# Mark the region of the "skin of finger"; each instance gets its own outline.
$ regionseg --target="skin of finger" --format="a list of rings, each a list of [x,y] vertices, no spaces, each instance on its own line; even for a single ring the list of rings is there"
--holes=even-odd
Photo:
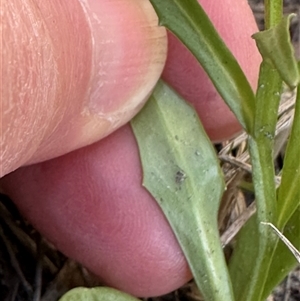
[[[162,212],[154,200],[142,185],[142,174],[137,147],[130,125],[125,125],[114,133],[97,143],[53,160],[20,169],[2,179],[2,186],[16,203],[21,211],[37,229],[65,254],[74,259],[79,261],[108,284],[137,296],[155,296],[167,293],[181,286],[192,277],[180,248]]]
[[[3,179],[3,186],[6,192],[12,197],[26,217],[61,250],[69,256],[81,262],[97,275],[104,279],[107,283],[138,296],[150,296],[163,294],[180,286],[191,277],[180,249],[163,215],[153,200],[141,185],[142,175],[136,144],[129,128],[124,127],[102,141],[78,151],[57,159],[30,167],[23,168]]]
[[[23,164],[31,158],[45,138],[56,128],[66,111],[71,110],[71,115],[80,110],[81,105],[79,99],[83,98],[88,86],[91,63],[91,44],[88,39],[90,32],[89,28],[83,20],[83,11],[76,1],[69,1],[74,6],[71,12],[64,5],[60,6],[56,1],[46,1],[42,2],[27,0],[3,1],[3,37],[5,37],[2,58],[3,65],[2,72],[3,89],[2,94],[1,151],[1,176]],[[44,6],[55,5],[48,10],[49,24],[45,23],[43,14]],[[79,47],[74,45],[81,45],[86,51],[85,65],[83,62],[83,54]],[[53,31],[58,34],[53,39]],[[72,100],[72,105],[65,100]],[[58,20],[63,20],[64,25]],[[74,55],[69,55],[72,50]],[[57,4],[57,10],[54,9]]]
[[[233,114],[221,98],[203,69],[197,62],[193,56],[179,41],[176,37],[169,32],[168,37],[169,45],[166,65],[162,76],[165,81],[169,83],[172,87],[195,107],[204,126],[211,140],[215,142],[223,141],[232,137],[241,131],[241,127]],[[246,0],[198,0],[208,15],[222,38],[236,58],[246,75],[252,87],[256,88],[261,58],[254,41],[251,37],[252,34],[258,31],[253,14]]]
[[[102,1],[90,0],[52,1],[14,0],[4,2],[5,36],[10,37],[5,44],[3,76],[7,80],[3,86],[3,114],[1,144],[3,152],[1,158],[1,176],[24,164],[29,164],[45,160],[97,141],[125,123],[139,110],[146,100],[161,73],[166,58],[166,35],[164,29],[158,27],[157,17],[148,0],[126,0]]]

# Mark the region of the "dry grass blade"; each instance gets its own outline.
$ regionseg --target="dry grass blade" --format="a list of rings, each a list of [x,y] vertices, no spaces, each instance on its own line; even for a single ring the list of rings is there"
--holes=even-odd
[[[271,223],[267,222],[262,222],[262,224],[270,226],[278,236],[289,249],[299,263],[300,265],[300,253],[286,237]]]
[[[239,231],[249,219],[256,211],[256,207],[254,202],[234,221],[222,235],[221,237],[221,241],[223,248],[229,244],[233,239]]]

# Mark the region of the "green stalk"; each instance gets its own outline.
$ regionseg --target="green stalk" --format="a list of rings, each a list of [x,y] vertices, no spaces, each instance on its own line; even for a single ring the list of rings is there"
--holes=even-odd
[[[278,72],[268,61],[264,59],[260,71],[258,87],[255,106],[255,115],[253,132],[249,133],[249,150],[251,158],[257,210],[255,214],[240,233],[235,250],[230,263],[230,270],[236,300],[255,301],[263,301],[264,288],[269,272],[275,247],[279,239],[270,233],[270,228],[260,223],[265,222],[269,222],[276,225],[277,218],[276,197],[275,174],[273,162],[273,156],[275,129],[277,120],[277,114],[280,98],[282,86],[282,81]],[[265,0],[265,18],[266,30],[278,25],[282,18],[282,0]]]
[[[268,29],[273,27],[279,23],[281,21],[283,13],[283,1],[281,0],[265,0],[265,29]]]
[[[282,177],[281,184],[278,190],[277,195],[278,216],[277,221],[277,226],[288,240],[299,250],[300,246],[300,222],[300,190],[299,186],[300,180],[300,151],[299,147],[300,127],[300,85],[298,85],[294,116],[294,120],[286,151],[282,173]],[[271,259],[270,272],[269,277],[264,287],[263,299],[266,299],[272,289],[282,281],[289,271],[296,267],[297,261],[286,245],[279,241],[274,249],[274,253]]]
[[[249,138],[249,150],[251,157],[253,175],[253,179],[257,208],[257,213],[244,228],[239,235],[239,239],[230,264],[230,271],[234,288],[236,300],[255,301],[260,301],[263,293],[264,284],[267,278],[270,264],[277,238],[270,234],[270,229],[260,222],[270,222],[276,224],[276,188],[274,179],[275,175],[273,164],[273,150],[275,130],[282,83],[277,71],[271,67],[268,63],[263,62],[261,66],[260,75],[256,99],[256,105],[254,129]]]

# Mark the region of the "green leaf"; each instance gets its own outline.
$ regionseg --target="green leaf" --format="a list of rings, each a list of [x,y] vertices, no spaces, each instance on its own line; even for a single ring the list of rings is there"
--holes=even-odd
[[[300,86],[299,84],[296,98],[296,102],[294,116],[294,120],[290,136],[286,150],[282,172],[281,182],[278,193],[278,209],[279,215],[277,225],[279,229],[284,227],[286,223],[299,205],[300,205],[300,149],[299,145],[300,131]]]
[[[127,294],[112,288],[103,287],[87,288],[79,287],[69,291],[63,296],[58,300],[61,301],[138,301],[140,300]]]
[[[270,272],[264,288],[263,299],[264,300],[268,297],[271,292],[284,278],[290,271],[298,265],[298,263],[294,256],[284,243],[281,241],[279,241],[274,253],[270,267]],[[296,248],[300,251],[300,205],[290,218],[285,227],[283,233],[294,246]],[[270,231],[270,235],[274,235],[271,229]]]
[[[237,277],[242,275],[246,282],[242,283],[240,281],[236,284],[240,285],[244,284],[246,287],[240,287],[236,298],[242,298],[235,300],[247,300],[248,292],[252,293],[251,285],[253,282],[252,278],[253,263],[251,258],[258,256],[259,248],[257,247],[259,244],[259,237],[256,232],[255,218],[251,218],[247,224],[247,228],[242,230],[239,234],[240,237],[236,245],[236,249],[242,248],[244,251],[243,256],[233,258],[236,262],[233,270],[235,273],[232,278],[232,282],[239,278]],[[272,245],[269,246],[270,249],[275,248],[271,258],[265,257],[265,260],[270,261],[266,279],[264,283],[261,283],[262,293],[260,298],[252,300],[259,301],[265,301],[271,292],[284,278],[290,271],[298,265],[297,260],[288,248],[282,241],[278,240],[276,235],[270,227],[266,225],[260,225],[267,230],[269,235],[274,237],[274,239],[279,242],[276,246]],[[284,229],[283,233],[294,246],[300,251],[300,206],[299,206],[287,223]],[[248,243],[250,236],[251,244],[247,250],[243,245]],[[235,285],[234,288],[238,289],[239,286]],[[248,264],[243,264],[242,260]],[[248,274],[248,283],[246,280]],[[232,261],[229,265],[233,265]]]
[[[220,241],[217,221],[217,217],[220,200],[224,190],[223,177],[215,151],[202,126],[194,109],[183,101],[178,95],[163,82],[159,82],[151,98],[147,103],[144,109],[132,121],[133,129],[138,142],[144,174],[143,184],[155,198],[166,216],[176,236],[187,259],[196,282],[206,300],[221,301],[234,301],[230,280]]]
[[[298,85],[300,78],[296,60],[293,47],[291,43],[289,28],[291,18],[295,16],[295,13],[288,16],[281,19],[283,20],[277,25],[267,30],[254,34],[253,37],[255,40],[258,48],[264,60],[270,64],[277,69],[282,79],[289,87],[294,88]]]
[[[252,132],[254,112],[254,95],[250,85],[236,60],[218,34],[205,12],[196,0],[183,1],[181,0],[150,0],[159,16],[160,24],[166,27],[178,37],[187,47],[193,54],[200,63],[209,76],[221,96],[235,114],[237,118],[247,132]]]

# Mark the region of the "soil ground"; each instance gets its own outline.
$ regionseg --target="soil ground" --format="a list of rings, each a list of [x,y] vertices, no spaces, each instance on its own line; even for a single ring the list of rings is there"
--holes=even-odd
[[[63,293],[72,288],[78,286],[92,286],[96,284],[95,280],[79,265],[74,262],[69,260],[59,253],[38,234],[27,222],[22,219],[17,210],[12,203],[7,197],[0,195],[0,300],[7,301],[56,301]],[[277,287],[267,301],[300,301],[300,267],[288,275],[281,285]],[[176,291],[163,297],[143,299],[143,301],[198,301],[202,300],[192,282]],[[297,57],[300,59],[300,0],[286,0],[284,11],[287,14],[292,12],[298,13],[298,17],[293,19],[291,27],[291,35]],[[263,4],[262,0],[248,0],[255,14],[260,29],[263,29]]]

